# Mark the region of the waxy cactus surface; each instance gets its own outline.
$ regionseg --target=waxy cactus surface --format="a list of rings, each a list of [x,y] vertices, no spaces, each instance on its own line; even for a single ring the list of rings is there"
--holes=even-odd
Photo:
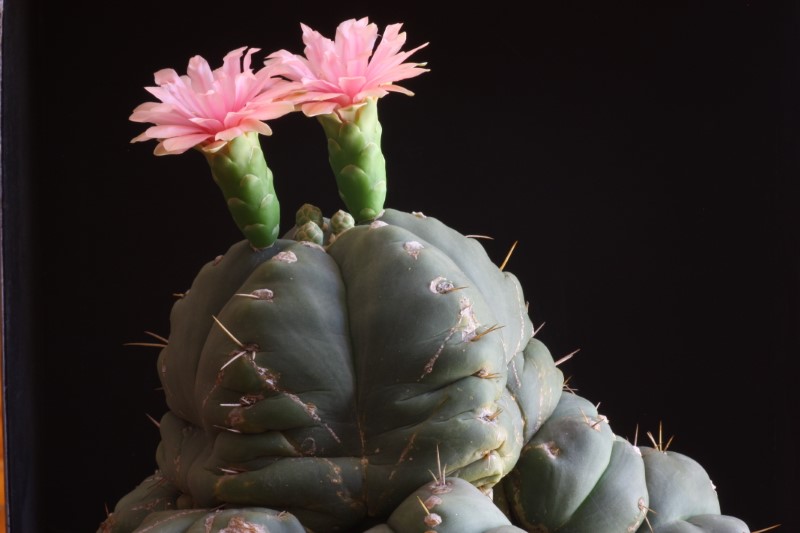
[[[131,118],[158,124],[134,140],[158,139],[157,153],[182,153],[194,143],[205,155],[235,221],[246,238],[204,266],[170,313],[171,331],[156,362],[168,409],[159,422],[161,441],[156,452],[158,470],[120,500],[98,531],[105,533],[239,532],[502,533],[748,533],[745,523],[722,514],[713,484],[699,464],[656,443],[654,448],[640,447],[616,435],[594,404],[570,391],[546,346],[536,338],[519,279],[492,262],[477,239],[463,235],[432,216],[384,208],[387,184],[376,101],[390,91],[411,93],[393,83],[425,72],[420,64],[404,62],[412,52],[399,52],[406,39],[398,24],[388,26],[372,56],[378,31],[366,18],[341,23],[334,43],[303,25],[307,57],[276,51],[260,72],[251,72],[248,53],[241,65],[234,64],[244,48],[227,55],[224,67],[212,72],[202,58],[191,61],[187,78],[161,73],[152,92],[166,103],[141,105]],[[288,105],[318,118],[327,136],[329,159],[345,208],[328,218],[308,203],[297,211],[295,227],[278,239],[279,207],[271,170],[267,167],[257,134],[272,132],[262,121],[286,113]],[[215,101],[213,117],[192,101]],[[251,87],[250,99],[237,97],[236,85]]]

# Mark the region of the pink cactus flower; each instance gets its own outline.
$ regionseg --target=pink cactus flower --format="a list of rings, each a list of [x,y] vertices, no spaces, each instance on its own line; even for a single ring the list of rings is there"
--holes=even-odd
[[[254,73],[250,67],[251,57],[259,49],[242,47],[225,55],[222,67],[212,71],[206,60],[200,56],[193,56],[188,63],[187,75],[179,76],[174,69],[164,69],[155,73],[155,82],[158,86],[145,89],[162,102],[147,102],[136,107],[130,117],[130,121],[155,124],[130,142],[138,142],[152,139],[160,141],[153,152],[157,155],[178,154],[196,146],[210,152],[217,151],[229,141],[248,132],[270,135],[272,130],[264,121],[279,117],[296,109],[292,102],[281,99],[297,88],[297,84],[278,77],[267,66]]]
[[[378,28],[365,17],[359,20],[353,19],[342,22],[337,28],[334,42],[301,23],[305,48],[305,57],[282,50],[269,55],[265,64],[276,69],[288,79],[302,83],[304,90],[298,101],[303,112],[308,116],[328,114],[341,109],[362,104],[369,98],[379,98],[392,91],[412,95],[411,91],[394,84],[394,82],[418,76],[429,69],[421,68],[425,63],[403,63],[411,54],[428,45],[428,42],[409,51],[399,52],[406,40],[406,32],[400,33],[401,23],[388,25],[377,47],[373,50],[378,34]]]

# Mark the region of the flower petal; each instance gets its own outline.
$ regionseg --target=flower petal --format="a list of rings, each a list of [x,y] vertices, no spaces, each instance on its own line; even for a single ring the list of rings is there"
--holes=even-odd
[[[324,114],[330,114],[340,106],[337,102],[329,101],[325,101],[321,102],[312,102],[306,103],[301,106],[302,111],[306,116],[311,117]]]
[[[276,59],[272,67],[262,67],[263,72],[252,72],[252,55],[259,49],[242,47],[225,54],[221,67],[213,70],[202,56],[194,56],[189,61],[186,75],[179,75],[174,69],[162,69],[155,73],[156,86],[144,88],[160,101],[146,102],[136,107],[128,118],[132,121],[154,124],[148,130],[133,139],[132,143],[154,138],[160,141],[155,151],[159,155],[182,153],[189,148],[213,139],[224,141],[251,131],[268,134],[272,131],[263,121],[279,117],[295,110],[295,95],[302,87],[300,83],[288,81],[278,75],[292,67],[286,65],[283,59]],[[303,71],[304,61],[296,60],[296,68]]]
[[[295,92],[293,98],[300,105],[306,115],[313,116],[331,108],[331,103],[335,102],[338,106],[345,107],[361,102],[370,97],[380,97],[392,92],[414,94],[394,83],[427,72],[422,63],[405,62],[409,56],[428,45],[426,43],[406,52],[400,51],[406,40],[406,34],[401,32],[402,24],[391,24],[387,26],[377,46],[378,28],[365,17],[361,19],[349,19],[338,25],[334,41],[325,37],[305,24],[301,24],[306,57],[291,54],[284,49],[269,55],[266,64],[278,74],[290,80],[301,83],[306,92]]]
[[[161,141],[161,145],[166,153],[173,153],[175,154],[182,153],[191,148],[209,139],[209,134],[193,134],[168,138]]]

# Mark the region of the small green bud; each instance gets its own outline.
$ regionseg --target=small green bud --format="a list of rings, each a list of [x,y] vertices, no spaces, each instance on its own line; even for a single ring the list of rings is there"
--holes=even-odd
[[[297,227],[300,227],[304,225],[308,222],[312,222],[321,228],[324,228],[324,221],[322,213],[320,209],[310,204],[306,203],[301,206],[296,213],[295,222]]]
[[[293,238],[298,242],[302,241],[306,241],[314,243],[318,245],[322,245],[324,238],[324,233],[321,227],[315,221],[309,221],[300,226],[299,226]]]
[[[344,210],[339,210],[330,218],[331,229],[334,235],[338,235],[343,232],[355,226],[355,222],[354,217]]]

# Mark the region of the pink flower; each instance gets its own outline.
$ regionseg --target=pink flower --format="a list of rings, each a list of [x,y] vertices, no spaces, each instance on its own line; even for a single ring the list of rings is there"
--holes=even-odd
[[[196,146],[211,152],[218,150],[229,141],[250,131],[270,135],[272,130],[263,121],[279,117],[294,110],[294,103],[279,100],[298,87],[296,84],[274,76],[270,68],[263,68],[255,73],[250,69],[251,55],[259,49],[242,47],[226,54],[222,67],[212,71],[206,60],[199,56],[192,57],[188,64],[187,75],[180,76],[172,69],[164,69],[155,73],[156,87],[145,88],[162,102],[147,102],[136,107],[130,117],[131,121],[155,124],[130,142],[136,142],[154,139],[160,141],[153,152],[157,155],[178,154]]]
[[[384,96],[391,91],[412,95],[410,91],[393,83],[417,76],[428,70],[420,67],[425,63],[403,63],[410,55],[427,45],[426,43],[410,51],[399,52],[406,39],[406,33],[400,33],[401,23],[387,26],[378,46],[373,50],[378,34],[378,28],[365,17],[359,20],[351,19],[339,24],[334,42],[302,24],[305,57],[282,50],[269,55],[265,64],[276,68],[280,74],[291,80],[301,82],[305,91],[297,100],[306,116],[312,116],[331,113],[342,108],[364,103],[367,98]]]

